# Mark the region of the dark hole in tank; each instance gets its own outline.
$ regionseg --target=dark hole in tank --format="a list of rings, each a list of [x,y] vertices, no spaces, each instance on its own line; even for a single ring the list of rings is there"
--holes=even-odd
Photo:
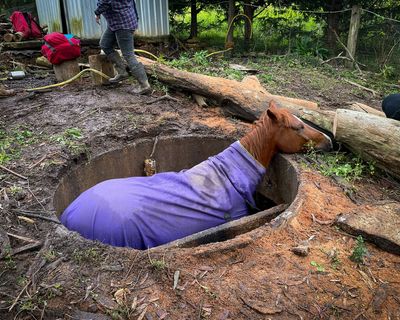
[[[229,222],[224,224],[163,245],[157,248],[174,247],[191,247],[203,244],[228,240],[257,228],[267,223],[284,211],[287,207],[296,197],[298,186],[297,174],[295,169],[285,157],[278,155],[273,160],[257,190],[255,197],[257,208],[249,209],[249,215],[241,219]],[[53,199],[54,208],[59,216],[72,201],[84,191],[98,183],[110,179],[137,176],[143,176],[144,161],[153,152],[154,139],[145,139],[137,142],[124,148],[107,152],[94,158],[88,163],[75,168],[62,178],[55,192]],[[166,137],[159,140],[153,156],[156,160],[158,172],[177,171],[191,167],[222,151],[232,143],[230,139],[211,136],[187,136],[183,137]]]

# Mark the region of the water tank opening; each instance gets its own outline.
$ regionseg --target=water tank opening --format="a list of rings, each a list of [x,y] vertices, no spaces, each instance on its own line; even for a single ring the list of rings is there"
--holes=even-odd
[[[180,247],[192,247],[209,243],[225,241],[264,225],[283,212],[296,197],[298,188],[297,172],[288,159],[281,155],[277,155],[273,160],[255,194],[256,208],[249,209],[249,215],[238,220],[231,221],[213,228],[202,231],[157,247],[157,248]],[[53,199],[53,206],[59,217],[70,203],[84,191],[98,183],[110,179],[137,176],[144,176],[144,161],[153,151],[154,139],[143,139],[122,149],[110,151],[93,158],[90,162],[70,170],[61,180],[56,189]],[[158,172],[177,171],[190,168],[227,148],[233,141],[229,138],[210,136],[183,136],[160,138],[152,158],[156,159]]]

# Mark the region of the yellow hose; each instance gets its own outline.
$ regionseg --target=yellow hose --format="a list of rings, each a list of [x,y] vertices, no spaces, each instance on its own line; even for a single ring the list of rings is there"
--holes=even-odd
[[[226,36],[225,43],[227,43],[228,36],[231,28],[232,28],[233,24],[233,23],[235,20],[237,18],[241,16],[242,16],[248,19],[248,20],[250,24],[250,26],[251,30],[250,28],[251,33],[250,34],[250,38],[252,38],[253,32],[251,19],[246,15],[241,13],[240,13],[236,15],[232,20],[229,25],[228,30]]]
[[[211,54],[206,55],[206,58],[210,57],[217,54],[226,52],[231,50],[234,48],[229,48],[224,50],[223,50],[210,53]]]
[[[111,78],[110,77],[103,73],[97,70],[93,69],[89,68],[91,69],[85,69],[80,72],[70,79],[63,82],[46,86],[36,88],[26,89],[28,92],[44,90],[48,89],[65,85],[70,83],[76,80],[80,77],[86,72],[93,72],[107,79],[107,80]]]
[[[85,72],[92,72],[98,74],[98,75],[103,77],[108,80],[110,77],[103,73],[95,69],[89,68],[90,69],[85,69],[80,72],[70,79],[67,80],[62,82],[46,86],[28,89],[25,90],[28,92],[37,91],[49,89],[57,87],[66,85],[76,80],[82,76]],[[138,49],[134,49],[135,52],[144,53],[149,55],[156,59],[158,62],[160,58],[159,58],[153,54],[147,51]],[[206,57],[210,57],[210,56],[232,50],[232,48],[230,48],[225,50],[214,52],[206,56]]]
[[[159,61],[160,58],[159,58],[153,54],[147,51],[138,49],[134,49],[134,52],[143,53],[150,55],[152,57],[157,61]]]

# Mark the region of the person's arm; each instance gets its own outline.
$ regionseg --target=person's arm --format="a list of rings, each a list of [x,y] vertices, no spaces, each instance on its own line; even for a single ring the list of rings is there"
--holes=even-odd
[[[113,0],[98,0],[97,7],[95,11],[95,15],[98,16],[99,16],[111,8],[111,1]]]

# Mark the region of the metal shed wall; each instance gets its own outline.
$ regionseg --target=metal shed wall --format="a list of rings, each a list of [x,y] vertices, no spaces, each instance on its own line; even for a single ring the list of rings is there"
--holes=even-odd
[[[136,4],[139,17],[139,26],[137,32],[138,35],[145,37],[154,38],[168,36],[170,31],[169,28],[169,5],[168,0],[136,0]]]
[[[97,0],[36,0],[37,9],[40,23],[49,25],[49,32],[57,31],[62,33],[62,9],[59,3],[62,3],[65,15],[66,24],[68,33],[71,33],[83,39],[99,39],[106,28],[107,24],[104,18],[102,18],[100,27],[95,21],[94,14],[97,4]],[[139,17],[139,23],[137,35],[148,38],[155,38],[164,37],[169,35],[169,5],[168,0],[136,0],[137,9]]]
[[[36,0],[36,5],[40,24],[43,25],[45,24],[48,25],[48,32],[62,32],[61,13],[60,2],[52,0],[53,1],[43,0]]]
[[[103,17],[101,20],[101,25],[96,24],[94,11],[95,11],[97,4],[97,0],[64,0],[64,7],[68,32],[73,34],[77,36],[82,39],[99,39],[107,26],[107,25]]]

